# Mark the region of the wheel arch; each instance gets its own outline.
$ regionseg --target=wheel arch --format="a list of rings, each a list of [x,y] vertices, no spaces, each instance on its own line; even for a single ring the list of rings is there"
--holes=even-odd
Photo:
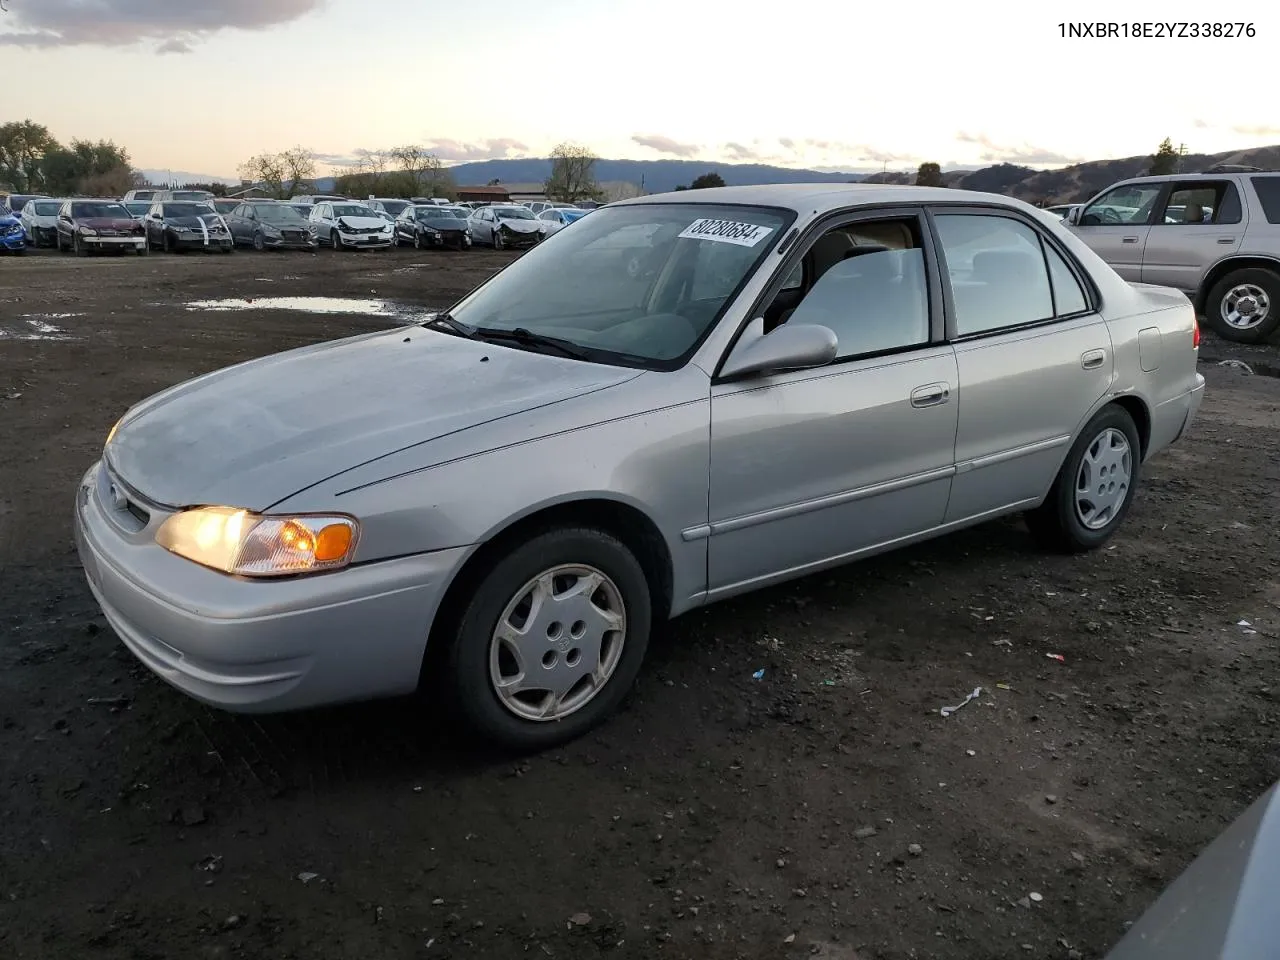
[[[1128,413],[1133,420],[1139,436],[1140,444],[1140,462],[1145,462],[1149,451],[1153,425],[1152,420],[1151,408],[1146,399],[1139,394],[1138,393],[1109,394],[1100,399],[1081,420],[1072,435],[1068,450],[1073,446],[1089,423],[1103,410],[1110,406],[1116,406]]]
[[[1193,301],[1197,315],[1204,315],[1207,309],[1209,293],[1222,278],[1234,271],[1251,268],[1267,270],[1280,277],[1280,258],[1254,254],[1242,254],[1226,257],[1212,265],[1201,280]]]
[[[488,533],[466,559],[448,584],[429,629],[423,663],[424,676],[436,658],[448,648],[445,639],[456,627],[467,599],[496,558],[517,544],[547,530],[572,526],[592,527],[613,535],[631,550],[645,572],[651,591],[653,624],[669,619],[673,601],[674,571],[671,551],[658,526],[648,514],[637,505],[612,496],[591,494],[542,504],[508,519]]]

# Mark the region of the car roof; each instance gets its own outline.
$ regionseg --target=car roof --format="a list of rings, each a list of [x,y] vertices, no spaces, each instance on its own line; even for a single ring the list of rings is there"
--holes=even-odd
[[[657,194],[617,201],[608,205],[615,207],[651,203],[736,204],[785,208],[802,215],[821,214],[851,207],[890,204],[956,203],[996,205],[1025,210],[1036,209],[1023,201],[1003,195],[950,188],[856,183],[797,183],[718,187]]]

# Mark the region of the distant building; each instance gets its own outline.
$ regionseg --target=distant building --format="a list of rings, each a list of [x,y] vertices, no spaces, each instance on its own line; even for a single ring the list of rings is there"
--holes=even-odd
[[[457,191],[459,201],[486,202],[509,202],[512,198],[506,186],[496,185],[477,186],[460,186]]]
[[[513,183],[503,184],[508,193],[508,198],[514,202],[520,202],[546,199],[544,184],[540,183]]]

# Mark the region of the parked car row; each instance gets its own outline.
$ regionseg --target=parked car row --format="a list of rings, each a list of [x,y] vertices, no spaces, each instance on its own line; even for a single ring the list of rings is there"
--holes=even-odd
[[[159,198],[139,197],[147,191],[133,191],[124,200],[32,198],[24,205],[21,219],[8,226],[0,219],[0,247],[54,247],[60,251],[81,254],[113,248],[131,250],[142,256],[156,249],[170,254],[196,250],[230,253],[239,246],[256,250],[332,248],[336,250],[381,249],[406,245],[421,249],[438,247],[465,250],[477,244],[499,249],[531,247],[591,212],[565,204],[546,204],[539,213],[521,204],[489,204],[467,207],[430,198],[350,200],[322,195],[285,201],[263,199],[241,200],[179,196],[200,191],[154,191]]]

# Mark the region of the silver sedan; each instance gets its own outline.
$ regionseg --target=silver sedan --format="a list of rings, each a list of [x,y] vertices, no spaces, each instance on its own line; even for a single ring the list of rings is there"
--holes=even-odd
[[[199,700],[235,711],[274,711],[409,693],[435,680],[477,732],[508,745],[534,750],[580,735],[616,710],[639,672],[652,631],[669,618],[703,605],[1012,513],[1023,513],[1035,538],[1058,551],[1090,551],[1113,536],[1133,502],[1143,463],[1183,435],[1202,401],[1196,316],[1183,293],[1125,282],[1067,229],[1015,199],[942,189],[809,184],[709,189],[612,203],[560,232],[418,327],[374,333],[268,356],[176,385],[126,411],[81,482],[75,507],[78,549],[93,592],[121,640],[152,671]]]

